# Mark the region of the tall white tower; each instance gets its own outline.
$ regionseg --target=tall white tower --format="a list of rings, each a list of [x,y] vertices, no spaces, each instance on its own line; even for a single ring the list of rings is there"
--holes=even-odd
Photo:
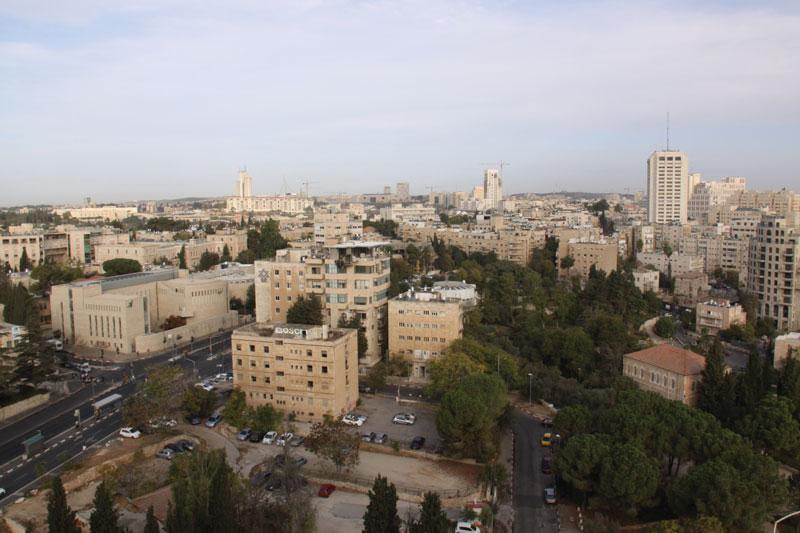
[[[252,177],[245,171],[239,171],[236,182],[236,196],[241,197],[239,198],[252,196]]]
[[[648,160],[647,167],[648,221],[662,224],[674,222],[685,224],[688,220],[688,205],[691,185],[688,170],[688,161],[684,152],[669,150],[655,151]]]
[[[484,197],[486,200],[486,209],[497,209],[501,207],[503,195],[502,194],[502,179],[500,176],[498,171],[493,169],[485,170],[484,181]]]

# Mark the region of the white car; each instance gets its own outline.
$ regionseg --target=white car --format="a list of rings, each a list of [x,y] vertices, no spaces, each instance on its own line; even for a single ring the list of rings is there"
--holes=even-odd
[[[270,431],[265,434],[265,435],[262,440],[263,445],[264,444],[273,444],[277,438],[278,436],[277,432],[275,431]]]
[[[6,489],[2,488],[0,488],[0,498],[4,497],[7,493]]]
[[[393,416],[392,423],[396,424],[411,425],[415,425],[415,415],[408,413],[400,413]]]
[[[366,420],[366,417],[362,415],[348,414],[343,416],[342,422],[349,425],[354,425],[359,427],[363,425]]]
[[[141,432],[131,427],[124,427],[126,428],[121,428],[119,434],[121,437],[137,439],[141,437]]]
[[[294,436],[293,433],[284,433],[280,435],[281,436],[277,439],[276,444],[279,446],[285,446],[292,438]]]
[[[211,391],[215,389],[214,385],[207,381],[203,381],[205,382],[198,383],[194,386],[197,386],[207,391]]]
[[[456,524],[455,533],[480,533],[480,529],[477,525],[467,522],[460,521]]]

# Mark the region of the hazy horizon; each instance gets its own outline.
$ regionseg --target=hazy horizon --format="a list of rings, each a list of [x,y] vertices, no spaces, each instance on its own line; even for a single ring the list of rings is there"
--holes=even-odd
[[[539,2],[313,0],[255,3],[245,0],[196,4],[183,0],[150,0],[134,3],[82,0],[73,2],[8,0],[0,5],[0,206],[76,203],[87,195],[102,203],[150,198],[215,197],[233,194],[236,171],[246,166],[256,195],[277,194],[285,178],[294,193],[310,180],[309,194],[381,193],[384,186],[407,180],[413,196],[427,194],[428,189],[468,191],[481,184],[486,162],[510,161],[504,169],[504,193],[571,191],[632,193],[645,188],[646,158],[666,145],[666,113],[671,112],[670,147],[687,153],[691,170],[708,179],[743,175],[752,189],[798,188],[800,121],[800,5],[790,1],[612,2],[599,5],[589,1]]]

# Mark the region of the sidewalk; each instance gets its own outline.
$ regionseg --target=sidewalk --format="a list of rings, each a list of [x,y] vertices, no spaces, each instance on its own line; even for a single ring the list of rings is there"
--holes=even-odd
[[[509,475],[508,480],[503,486],[507,486],[507,490],[501,490],[498,494],[498,499],[499,507],[496,519],[497,525],[502,524],[509,532],[513,530],[514,515],[513,504],[514,470],[514,446],[515,436],[512,430],[505,432],[501,440],[498,462],[506,466]]]

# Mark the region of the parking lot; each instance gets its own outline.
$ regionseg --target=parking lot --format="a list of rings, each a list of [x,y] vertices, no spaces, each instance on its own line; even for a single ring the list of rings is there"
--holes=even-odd
[[[388,440],[385,446],[391,446],[393,441],[398,441],[401,448],[408,448],[415,437],[421,436],[426,439],[423,450],[433,452],[440,447],[441,440],[436,429],[435,417],[436,405],[425,403],[410,403],[402,402],[398,404],[395,399],[362,394],[362,405],[353,412],[369,417],[359,430],[363,433],[373,432],[388,434]],[[412,413],[417,416],[414,425],[392,424],[392,418],[399,413]]]

